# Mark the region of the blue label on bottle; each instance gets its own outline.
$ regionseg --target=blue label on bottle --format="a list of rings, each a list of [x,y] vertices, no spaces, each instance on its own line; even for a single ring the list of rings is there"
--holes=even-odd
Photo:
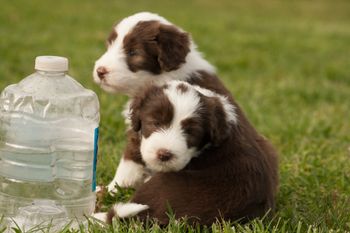
[[[96,171],[97,161],[98,145],[99,132],[99,128],[95,128],[94,135],[94,152],[93,169],[93,174],[92,187],[92,191],[95,192],[96,190]]]

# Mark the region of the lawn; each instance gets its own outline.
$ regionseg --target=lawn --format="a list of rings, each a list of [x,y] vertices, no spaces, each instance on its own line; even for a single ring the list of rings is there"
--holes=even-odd
[[[215,224],[210,229],[215,232],[309,232],[350,231],[350,56],[350,1],[244,1],[220,0],[132,1],[120,0],[116,1],[70,0],[51,1],[37,0],[18,0],[12,1],[0,0],[0,91],[9,84],[17,82],[33,71],[34,56],[47,54],[67,56],[70,60],[70,74],[86,87],[98,93],[101,105],[100,145],[97,175],[98,183],[106,184],[112,179],[125,143],[125,127],[121,113],[126,97],[104,93],[92,80],[92,70],[94,62],[105,50],[105,40],[113,24],[118,20],[133,13],[146,10],[159,13],[191,33],[206,58],[217,67],[219,75],[258,130],[271,140],[280,153],[280,188],[277,200],[277,209],[273,219],[256,220],[245,226],[234,224],[233,230],[229,223]],[[104,228],[97,224],[90,226],[89,232],[197,232],[183,222],[174,222],[162,231],[157,225],[145,225],[116,221],[113,227]]]

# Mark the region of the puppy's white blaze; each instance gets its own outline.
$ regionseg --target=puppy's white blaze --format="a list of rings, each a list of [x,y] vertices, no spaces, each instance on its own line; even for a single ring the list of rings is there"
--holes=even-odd
[[[237,124],[238,122],[237,115],[236,111],[235,106],[228,101],[227,97],[224,96],[216,93],[208,89],[206,89],[196,85],[193,85],[194,88],[199,92],[205,96],[210,97],[217,97],[221,103],[224,109],[224,111],[226,115],[226,119],[228,123],[233,124]]]
[[[169,82],[169,84],[168,88],[164,90],[164,92],[167,96],[169,100],[172,104],[174,108],[174,116],[172,121],[172,125],[177,125],[181,128],[180,122],[185,119],[191,117],[195,116],[196,109],[197,110],[198,110],[200,103],[200,98],[194,89],[190,87],[188,83],[180,81],[171,81],[173,82]],[[184,92],[176,88],[180,84],[182,84],[188,87],[188,91]]]
[[[144,180],[147,176],[147,172],[145,170],[144,166],[141,165],[136,163],[131,160],[126,160],[122,158],[117,169],[115,176],[111,183],[107,186],[109,192],[113,191],[114,192],[118,191],[115,188],[116,184],[117,184],[121,187],[136,187],[144,182]]]
[[[123,218],[130,217],[134,216],[143,211],[149,209],[149,207],[150,206],[141,204],[133,203],[117,203],[113,208],[116,214],[119,218]]]
[[[104,213],[95,213],[91,216],[97,219],[98,220],[103,221],[101,222],[106,222],[107,220],[107,213],[103,212]]]

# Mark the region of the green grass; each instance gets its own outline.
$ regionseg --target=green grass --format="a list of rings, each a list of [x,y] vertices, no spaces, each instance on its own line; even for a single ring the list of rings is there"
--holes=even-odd
[[[104,93],[93,83],[91,74],[94,61],[105,51],[104,42],[114,22],[133,13],[144,10],[157,12],[191,32],[200,49],[213,64],[217,66],[219,74],[258,130],[269,138],[280,152],[280,189],[277,199],[277,210],[274,219],[256,220],[245,226],[235,225],[234,229],[230,229],[230,223],[218,223],[202,232],[309,232],[350,231],[350,38],[350,2],[346,0],[340,1],[250,1],[212,0],[140,1],[112,0],[101,1],[65,0],[55,1],[33,0],[0,1],[0,91],[9,84],[17,82],[33,71],[33,62],[36,55],[51,54],[67,56],[70,60],[70,74],[87,87],[98,93],[101,105],[100,149],[97,175],[99,184],[107,184],[113,177],[115,168],[125,144],[124,124],[120,113],[127,98],[120,96],[115,96]],[[191,228],[184,222],[172,222],[166,229],[160,229],[158,225],[116,222],[111,228],[105,228],[93,223],[86,232],[195,232],[200,230]]]

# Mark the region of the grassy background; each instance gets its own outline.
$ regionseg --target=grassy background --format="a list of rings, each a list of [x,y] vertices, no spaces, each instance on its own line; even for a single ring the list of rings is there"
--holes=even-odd
[[[256,221],[247,226],[236,226],[235,231],[303,231],[311,230],[327,232],[331,229],[337,229],[341,232],[350,230],[350,54],[350,1],[245,1],[217,0],[135,1],[119,0],[112,1],[74,0],[47,1],[41,0],[0,0],[0,91],[9,84],[17,82],[33,71],[34,56],[47,54],[67,56],[70,60],[70,74],[85,86],[98,93],[101,105],[100,147],[98,169],[98,182],[105,185],[111,180],[125,141],[123,120],[120,113],[126,98],[122,96],[115,96],[104,93],[93,83],[91,74],[94,62],[105,50],[104,42],[112,26],[117,20],[139,11],[150,11],[159,13],[191,33],[200,49],[218,69],[218,73],[259,131],[270,138],[280,153],[280,191],[278,196],[276,218],[272,221]],[[129,225],[117,222],[113,231],[145,231],[140,224]],[[187,231],[186,225],[174,223],[164,231],[179,232]],[[213,226],[214,231],[231,231],[227,224]],[[94,231],[103,231],[98,225],[93,225]],[[159,232],[160,228],[146,228],[150,231]]]

